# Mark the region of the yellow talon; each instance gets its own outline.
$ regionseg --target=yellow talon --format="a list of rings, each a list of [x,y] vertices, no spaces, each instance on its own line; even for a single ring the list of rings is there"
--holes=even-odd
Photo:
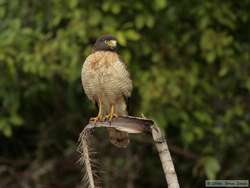
[[[111,109],[109,114],[105,116],[105,119],[109,119],[107,120],[111,122],[114,117],[118,117],[118,115],[114,113],[115,109],[114,111],[114,105],[111,105]]]
[[[97,121],[103,121],[104,119],[104,117],[102,115],[102,103],[100,98],[98,98],[98,102],[99,110],[98,115],[96,117],[92,117],[91,116],[90,121],[94,121],[94,123],[95,125]]]
[[[91,117],[90,120],[91,121],[95,122],[94,123],[95,125],[97,121],[103,121],[103,120],[102,116],[97,116],[95,117]]]

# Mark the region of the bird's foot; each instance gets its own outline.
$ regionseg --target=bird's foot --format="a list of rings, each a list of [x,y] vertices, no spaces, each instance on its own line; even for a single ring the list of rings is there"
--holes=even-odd
[[[118,115],[114,113],[109,113],[111,114],[106,115],[104,119],[109,121],[110,122],[111,122],[113,118],[118,117]]]
[[[96,117],[91,117],[90,120],[91,121],[95,122],[94,123],[95,125],[97,121],[104,121],[105,119],[103,116],[99,115]]]

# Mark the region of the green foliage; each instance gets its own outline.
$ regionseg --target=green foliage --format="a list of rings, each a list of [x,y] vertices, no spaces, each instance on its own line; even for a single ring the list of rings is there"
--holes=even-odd
[[[218,178],[222,179],[231,178],[241,179],[247,177],[245,173],[250,173],[248,152],[250,147],[248,140],[250,135],[250,37],[250,16],[249,11],[250,5],[248,0],[234,1],[219,0],[207,1],[186,0],[176,1],[165,0],[143,1],[121,1],[107,0],[103,1],[61,0],[45,0],[41,1],[27,0],[0,0],[0,112],[0,124],[1,140],[10,141],[2,150],[7,153],[5,157],[14,158],[14,150],[6,152],[12,144],[11,139],[16,144],[20,138],[18,133],[23,131],[33,145],[32,150],[28,145],[24,151],[31,155],[20,154],[20,158],[45,160],[59,156],[58,152],[65,156],[68,151],[74,150],[72,140],[76,140],[80,130],[82,122],[87,122],[88,118],[95,113],[93,105],[86,99],[81,88],[80,71],[85,58],[91,51],[91,47],[95,39],[102,34],[110,33],[116,36],[121,46],[119,53],[128,66],[132,76],[134,85],[134,94],[131,108],[135,116],[143,113],[148,117],[154,118],[165,131],[172,143],[197,155],[199,159],[195,161],[183,160],[183,156],[173,153],[173,157],[177,159],[176,167],[186,187],[193,187],[193,181],[199,177],[213,179]],[[161,186],[153,177],[155,167],[146,166],[149,179],[153,187]],[[50,150],[51,145],[61,145],[66,146],[55,151]],[[141,151],[141,155],[147,155],[147,149]],[[150,164],[157,159],[151,155]],[[30,139],[30,130],[34,134]],[[193,169],[193,176],[188,172]],[[205,183],[200,181],[199,187]],[[142,181],[140,186],[145,187]],[[119,181],[114,185],[120,185]],[[47,140],[43,142],[38,139]]]
[[[208,178],[211,179],[215,179],[215,178],[217,174],[220,169],[220,167],[218,161],[212,157],[208,157],[206,158],[205,159],[205,171],[207,175]]]

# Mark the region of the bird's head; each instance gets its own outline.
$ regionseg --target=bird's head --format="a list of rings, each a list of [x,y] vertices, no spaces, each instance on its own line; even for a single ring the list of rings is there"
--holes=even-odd
[[[96,41],[93,48],[94,51],[116,51],[117,49],[117,39],[111,35],[104,35],[100,37],[96,40]]]

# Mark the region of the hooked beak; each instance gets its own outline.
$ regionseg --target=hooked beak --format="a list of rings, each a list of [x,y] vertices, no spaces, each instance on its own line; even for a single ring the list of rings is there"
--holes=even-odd
[[[117,41],[115,40],[110,40],[105,43],[109,46],[109,47],[114,48],[117,46]]]

